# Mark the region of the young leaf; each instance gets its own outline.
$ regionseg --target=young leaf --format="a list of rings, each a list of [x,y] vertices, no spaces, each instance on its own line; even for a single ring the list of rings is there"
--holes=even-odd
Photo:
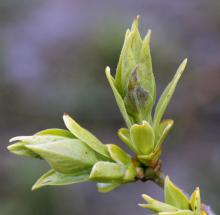
[[[34,135],[50,135],[61,136],[69,138],[75,138],[75,137],[70,131],[63,129],[53,128],[51,129],[46,129],[38,132]]]
[[[63,119],[66,126],[75,136],[85,143],[94,150],[100,154],[108,158],[109,158],[109,154],[108,154],[106,146],[98,139],[91,133],[87,130],[83,128],[73,119],[68,115],[66,114],[64,114]]]
[[[166,203],[174,206],[180,209],[186,210],[189,209],[189,202],[187,198],[183,192],[176,186],[170,181],[169,177],[166,177],[165,182],[164,189],[165,197],[165,201]]]
[[[21,142],[17,142],[13,144],[8,146],[7,149],[11,152],[17,155],[22,156],[30,157],[35,158],[42,158],[39,155],[30,150],[25,147],[25,143]]]
[[[194,215],[194,213],[192,211],[188,210],[180,210],[176,212],[162,212],[158,214],[160,215]]]
[[[136,170],[136,168],[133,162],[131,162],[129,166],[128,164],[125,169],[126,169],[124,174],[123,181],[123,182],[127,183],[130,182],[135,181],[137,173]]]
[[[158,129],[156,131],[156,147],[160,147],[163,142],[165,139],[167,135],[173,126],[174,122],[175,121],[171,120],[167,119],[168,120],[163,120],[159,125]]]
[[[154,147],[154,132],[152,128],[148,122],[146,121],[144,121],[142,125],[135,124],[131,127],[130,131],[130,135],[132,143],[139,152],[139,153],[143,155],[147,155],[151,153],[153,151]]]
[[[152,63],[150,50],[150,46],[151,30],[149,30],[143,41],[143,43],[140,51],[140,55],[138,63],[137,71],[140,82],[142,87],[148,92],[146,112],[148,116],[150,115],[151,117],[151,111],[155,101],[156,97],[156,87],[155,80],[152,67]]]
[[[14,137],[9,140],[10,142],[19,141],[27,145],[28,144],[41,144],[51,142],[57,141],[60,140],[69,139],[71,138],[61,137],[63,136],[49,135],[34,135],[32,136],[20,136]]]
[[[132,52],[134,56],[135,59],[138,59],[139,57],[142,44],[142,40],[139,32],[139,20],[140,16],[136,16],[136,17],[133,22],[131,28],[131,32],[134,34],[132,38],[131,46]]]
[[[131,157],[124,151],[118,146],[114,144],[107,144],[108,151],[110,155],[113,160],[120,164],[128,165],[131,161]]]
[[[45,134],[43,135],[23,136],[19,136],[11,138],[9,141],[12,142],[17,141],[19,141],[7,147],[8,150],[13,153],[22,156],[24,156],[36,158],[41,158],[40,155],[37,154],[32,151],[26,147],[26,145],[33,144],[39,144],[50,143],[59,140],[67,139],[66,137],[49,134]]]
[[[131,126],[131,122],[127,112],[125,106],[124,102],[121,96],[115,86],[113,77],[111,76],[110,69],[111,68],[107,67],[105,73],[106,71],[106,76],[108,80],[114,94],[117,104],[124,119],[127,126],[129,127]]]
[[[121,140],[128,145],[129,148],[133,151],[137,153],[137,149],[133,146],[135,145],[132,145],[130,138],[130,134],[128,129],[124,128],[120,128],[118,131],[118,135]]]
[[[148,204],[139,204],[140,207],[146,208],[152,211],[157,213],[162,212],[174,212],[178,211],[178,208],[177,208],[173,206],[159,201],[154,199],[149,196],[145,194],[144,194],[141,196],[145,199],[144,200],[148,202]]]
[[[99,160],[99,159],[95,151],[94,151],[84,143],[82,141],[75,139],[65,138],[62,140],[56,141],[54,142],[41,144],[31,145],[26,145],[26,147],[35,153],[40,155],[43,158],[57,171],[61,173],[68,174],[69,174],[86,169],[90,167]]]
[[[124,175],[124,167],[121,165],[115,163],[104,161],[99,161],[94,165],[90,174],[90,179],[99,182],[105,182],[109,183],[122,180],[122,179]]]
[[[129,43],[130,43],[130,36],[129,38],[130,34],[130,29],[127,29],[125,36],[124,43],[121,51],[119,60],[116,70],[115,80],[115,84],[116,90],[117,88],[120,95],[121,95],[125,94],[123,92],[123,88],[121,82],[122,84],[122,62],[124,54],[125,53]]]
[[[121,183],[115,182],[111,183],[97,183],[97,187],[99,192],[104,193],[110,192],[111,191],[115,189],[121,185]]]
[[[52,169],[40,177],[34,185],[33,184],[32,190],[35,190],[45,186],[56,186],[67,185],[72,184],[85,182],[89,180],[89,175],[90,169],[76,172],[72,174],[64,174],[57,172],[56,171]]]
[[[155,111],[154,118],[153,122],[154,128],[158,128],[156,127],[158,126],[169,103],[175,90],[177,84],[180,79],[185,68],[187,63],[187,59],[185,59],[181,64],[178,69],[173,79],[172,80],[168,85],[161,96],[157,104]]]
[[[193,210],[195,215],[200,215],[201,209],[201,201],[200,194],[200,190],[201,189],[197,188],[196,189],[193,193],[190,199],[190,203],[192,210]]]

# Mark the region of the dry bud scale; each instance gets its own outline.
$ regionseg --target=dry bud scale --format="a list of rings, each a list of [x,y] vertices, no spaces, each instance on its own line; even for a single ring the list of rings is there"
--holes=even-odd
[[[46,186],[64,185],[92,181],[96,182],[99,192],[108,192],[118,187],[123,184],[140,180],[144,181],[151,180],[163,187],[165,191],[165,203],[160,202],[145,195],[142,197],[149,203],[139,205],[161,215],[197,215],[214,214],[206,210],[201,207],[199,188],[195,190],[190,199],[187,198],[184,193],[171,182],[168,177],[164,178],[161,172],[161,162],[160,158],[162,151],[162,145],[166,137],[173,125],[173,119],[163,119],[163,116],[187,64],[187,59],[183,60],[173,78],[163,92],[156,105],[156,85],[153,70],[150,49],[150,43],[151,33],[150,29],[142,40],[138,27],[139,21],[139,15],[134,21],[130,29],[126,31],[124,42],[120,57],[116,71],[115,77],[112,76],[109,67],[107,67],[105,73],[115,98],[116,102],[125,122],[126,127],[118,129],[118,136],[129,148],[135,154],[134,158],[115,144],[103,144],[100,140],[87,130],[83,128],[73,119],[69,115],[64,114],[63,119],[67,129],[47,129],[39,132],[31,136],[19,136],[11,139],[12,145],[8,145],[8,150],[15,154],[44,160],[50,165],[51,169],[37,180],[32,189],[34,190]],[[155,106],[154,114],[152,110]]]

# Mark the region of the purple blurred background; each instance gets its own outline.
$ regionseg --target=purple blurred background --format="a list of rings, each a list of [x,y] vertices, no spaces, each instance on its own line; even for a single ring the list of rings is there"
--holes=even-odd
[[[139,183],[123,186],[117,190],[104,195],[97,192],[93,183],[53,188],[47,188],[34,192],[30,191],[31,186],[39,176],[47,170],[48,166],[43,162],[15,156],[7,152],[8,139],[13,136],[32,134],[39,130],[51,127],[64,127],[62,120],[62,113],[66,112],[73,116],[83,125],[92,131],[105,143],[112,142],[121,144],[116,135],[117,128],[124,125],[103,72],[107,64],[115,71],[125,31],[131,25],[133,18],[138,14],[142,15],[140,26],[143,36],[148,28],[152,29],[152,51],[154,71],[157,81],[159,95],[173,76],[181,60],[188,56],[189,63],[185,74],[165,115],[175,120],[175,126],[164,145],[163,164],[164,171],[181,187],[189,193],[197,186],[201,188],[203,201],[213,206],[217,213],[220,213],[219,197],[220,193],[220,142],[220,5],[220,1],[216,0],[173,1],[155,0],[118,1],[98,0],[19,0],[0,0],[0,135],[1,139],[0,156],[0,215],[7,215],[58,215],[62,214],[70,215],[94,214],[98,215],[149,214],[146,210],[140,208],[136,205],[141,201],[141,193],[147,193],[155,197],[162,198],[162,190],[151,183]]]

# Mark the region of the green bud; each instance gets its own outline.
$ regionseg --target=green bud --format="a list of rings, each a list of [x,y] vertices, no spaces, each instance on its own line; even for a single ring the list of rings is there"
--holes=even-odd
[[[130,131],[130,136],[132,143],[137,151],[140,153],[138,154],[147,155],[148,155],[153,151],[154,147],[154,132],[152,128],[148,122],[144,121],[143,122],[141,125],[134,124],[131,128]]]
[[[170,181],[169,177],[166,177],[165,182],[164,189],[165,197],[165,201],[166,203],[174,206],[180,209],[189,209],[189,201],[185,194],[175,185]]]
[[[152,69],[152,65],[150,51],[150,39],[151,31],[148,31],[146,37],[142,41],[139,31],[138,27],[139,21],[139,16],[134,21],[130,30],[128,29],[125,36],[125,39],[116,71],[115,79],[111,77],[110,72],[106,73],[109,82],[113,91],[115,98],[127,125],[129,128],[131,125],[131,123],[139,123],[143,120],[151,121],[151,111],[155,101],[156,94],[156,90],[155,81]]]

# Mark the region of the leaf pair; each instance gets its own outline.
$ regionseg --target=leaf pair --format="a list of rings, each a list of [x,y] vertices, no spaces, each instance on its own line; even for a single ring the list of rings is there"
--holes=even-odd
[[[193,193],[190,199],[188,199],[186,195],[177,186],[172,183],[168,177],[167,176],[165,180],[164,191],[165,199],[165,203],[156,200],[144,194],[143,197],[146,202],[147,200],[147,204],[139,204],[140,207],[146,208],[160,215],[200,215],[202,214],[201,207],[200,203],[201,205],[200,193],[199,188],[196,188],[196,189]]]
[[[118,135],[122,141],[126,143],[131,150],[134,151],[138,158],[146,164],[146,163],[150,163],[151,161],[155,161],[159,158],[161,151],[161,147],[162,143],[166,137],[171,128],[172,128],[173,122],[172,120],[163,120],[159,126],[155,134],[155,130],[147,121],[143,121],[142,124],[136,124],[132,125],[130,129],[123,128],[119,129],[118,134]]]

